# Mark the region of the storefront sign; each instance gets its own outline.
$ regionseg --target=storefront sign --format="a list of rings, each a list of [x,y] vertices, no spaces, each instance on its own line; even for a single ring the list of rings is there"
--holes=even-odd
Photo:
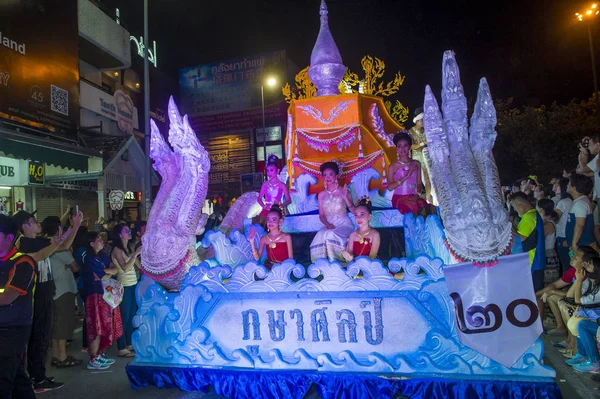
[[[0,118],[4,118],[38,128],[43,127],[51,129],[53,133],[68,136],[75,135],[79,124],[79,97],[78,16],[77,1],[45,0],[44,2],[0,1]],[[23,173],[27,173],[24,166]]]
[[[94,191],[98,191],[98,184],[97,180],[79,180],[75,181],[53,182],[52,181],[49,185],[52,187],[66,189],[71,190]]]
[[[125,191],[125,201],[128,201],[141,202],[142,193],[140,192],[127,191],[126,193]]]
[[[116,106],[116,114],[118,126],[121,131],[131,134],[133,133],[133,120],[134,106],[131,97],[120,90],[117,90],[114,94],[114,99]]]
[[[261,108],[260,82],[264,79],[265,69],[276,71],[284,77],[286,73],[286,56],[285,51],[273,52],[192,67],[180,70],[180,83],[182,95],[183,107],[188,110],[190,117],[195,117],[241,111],[245,111],[255,108]]]
[[[134,43],[136,47],[137,53],[140,57],[144,58],[144,51],[145,47],[144,40],[141,35],[139,39],[134,36],[130,36],[130,40]],[[152,40],[153,48],[148,48],[148,59],[150,63],[157,67],[157,59],[156,42]]]
[[[119,129],[124,132],[132,133],[134,129],[139,129],[138,116],[138,110],[133,104],[131,97],[119,90],[115,92],[114,96],[99,89],[91,85],[84,81],[80,81],[81,99],[81,107],[89,110],[113,120],[117,121]]]
[[[22,177],[21,179],[20,161],[16,159],[0,157],[0,186],[15,186],[23,184]]]
[[[271,127],[267,127],[266,129],[267,135],[266,140],[267,142],[274,141],[278,141],[282,139],[281,128],[281,126],[273,126]],[[256,131],[256,142],[261,144],[264,140],[264,136],[262,128],[257,128]]]
[[[125,196],[124,192],[120,190],[114,190],[116,191],[111,191],[109,194],[109,203],[112,210],[119,210],[123,209],[124,200]]]
[[[28,173],[29,177],[29,185],[44,185],[45,172],[45,168],[44,163],[36,161],[29,161]]]

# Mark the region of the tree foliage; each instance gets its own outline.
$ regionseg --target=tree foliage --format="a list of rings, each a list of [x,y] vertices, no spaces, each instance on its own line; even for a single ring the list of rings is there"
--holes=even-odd
[[[495,102],[497,112],[498,124],[497,129],[498,135],[494,149],[494,153],[503,185],[507,185],[519,178],[529,175],[538,175],[543,182],[560,175],[565,168],[570,169],[577,167],[578,151],[577,145],[583,137],[596,135],[600,134],[600,127],[595,105],[595,98],[584,101],[573,100],[566,105],[554,103],[549,106],[516,108],[512,107],[512,99]]]

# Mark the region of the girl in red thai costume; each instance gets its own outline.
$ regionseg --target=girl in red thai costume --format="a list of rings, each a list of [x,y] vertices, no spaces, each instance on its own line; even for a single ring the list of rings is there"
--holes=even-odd
[[[394,136],[393,141],[397,149],[397,161],[390,165],[388,172],[389,179],[388,190],[393,192],[392,205],[399,210],[402,214],[411,213],[416,214],[423,210],[427,211],[430,205],[419,195],[423,188],[421,177],[421,165],[419,161],[412,159],[410,154],[412,143],[412,137],[406,131],[402,131]]]
[[[376,259],[380,245],[380,236],[378,231],[370,226],[370,221],[372,218],[372,205],[369,197],[362,197],[356,204],[354,210],[355,221],[359,228],[350,234],[347,245],[347,249],[341,253],[347,262],[352,261],[355,257],[362,256],[366,256],[372,259]]]
[[[285,183],[281,182],[278,177],[280,171],[279,168],[279,158],[273,154],[269,154],[266,163],[266,171],[267,179],[263,184],[259,193],[257,202],[261,206],[262,210],[259,216],[259,223],[263,226],[272,205],[277,203],[282,204],[280,209],[285,210],[291,202],[291,200],[288,189]],[[285,201],[283,201],[283,197],[285,197]]]
[[[257,251],[253,240],[256,236],[256,231],[252,228],[248,236],[252,249],[253,258],[258,261],[265,247],[267,251],[267,259],[264,265],[270,270],[273,265],[281,263],[285,260],[293,258],[293,250],[291,236],[281,231],[281,227],[283,222],[284,214],[281,206],[277,204],[273,204],[267,214],[266,219],[266,223],[268,234],[262,237],[259,242],[259,247]]]

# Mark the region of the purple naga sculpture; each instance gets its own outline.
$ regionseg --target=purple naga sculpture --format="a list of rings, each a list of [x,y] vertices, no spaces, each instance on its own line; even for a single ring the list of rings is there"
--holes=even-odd
[[[149,215],[146,234],[142,237],[142,266],[143,272],[169,290],[179,290],[180,284],[189,268],[200,263],[195,247],[197,231],[207,219],[202,215],[202,207],[206,196],[208,184],[208,173],[210,169],[210,160],[207,153],[189,124],[187,115],[182,118],[172,97],[169,99],[168,112],[170,121],[169,138],[173,151],[168,146],[155,123],[151,120],[151,141],[150,156],[155,161],[153,167],[162,176],[162,183]]]
[[[443,61],[442,116],[436,99],[428,85],[426,88],[424,106],[425,113],[424,124],[431,159],[432,179],[440,204],[441,213],[444,224],[445,240],[454,257],[461,261],[471,261],[482,264],[493,263],[510,248],[512,240],[512,231],[507,212],[503,204],[499,177],[492,151],[496,136],[496,114],[486,79],[481,79],[470,129],[467,122],[467,104],[460,78],[459,69],[452,51],[445,51]]]

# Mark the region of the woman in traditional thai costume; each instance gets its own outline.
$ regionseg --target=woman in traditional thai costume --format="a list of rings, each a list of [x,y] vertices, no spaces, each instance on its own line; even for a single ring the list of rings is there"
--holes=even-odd
[[[372,218],[372,207],[370,199],[367,196],[359,200],[355,206],[354,210],[355,220],[358,227],[357,231],[352,232],[348,240],[347,249],[341,253],[347,262],[351,262],[355,257],[362,256],[366,256],[371,259],[375,259],[378,253],[380,242],[380,236],[378,231],[370,226],[370,221]]]
[[[354,229],[352,222],[348,216],[347,212],[347,208],[354,212],[354,207],[347,186],[340,188],[338,184],[338,179],[340,176],[340,168],[337,162],[333,161],[322,164],[320,169],[324,179],[325,187],[323,191],[318,194],[319,218],[325,227],[318,231],[311,244],[310,249],[312,263],[321,258],[325,258],[331,261],[340,260],[344,260],[342,252],[345,249],[348,238]]]
[[[293,258],[293,249],[290,235],[282,232],[281,227],[283,222],[284,214],[281,205],[273,204],[267,214],[266,219],[266,223],[268,234],[262,237],[259,242],[259,247],[257,251],[254,242],[256,235],[254,228],[251,229],[248,237],[251,244],[254,259],[258,261],[265,247],[267,250],[267,259],[264,265],[270,270],[273,265],[278,264],[288,259]]]
[[[279,158],[273,154],[269,154],[267,158],[266,169],[267,180],[262,185],[257,202],[261,206],[262,210],[259,216],[259,223],[263,225],[272,205],[278,203],[282,204],[280,209],[285,210],[291,202],[291,200],[287,186],[278,179],[279,171],[278,167],[279,163]],[[285,201],[283,201],[283,197],[285,197]]]
[[[411,158],[410,153],[412,142],[412,137],[406,131],[402,131],[394,136],[393,141],[397,148],[397,161],[390,165],[388,172],[389,179],[388,190],[393,191],[392,204],[397,209],[403,214],[410,213],[417,214],[423,209],[429,208],[429,204],[419,195],[422,191],[421,170],[421,166],[420,162]]]

